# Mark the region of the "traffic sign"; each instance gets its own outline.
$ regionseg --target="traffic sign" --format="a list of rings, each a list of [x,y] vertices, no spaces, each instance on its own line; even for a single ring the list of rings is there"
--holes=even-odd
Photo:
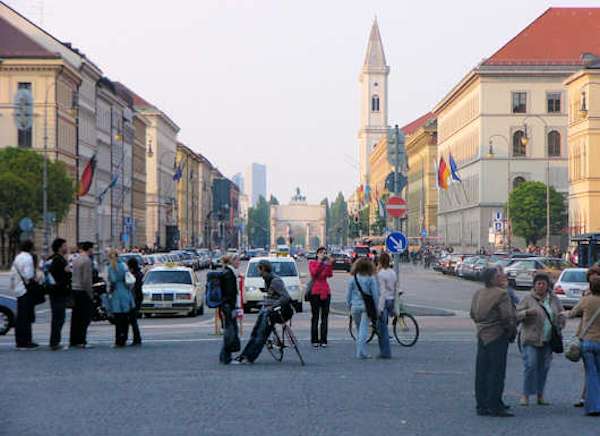
[[[499,233],[503,231],[503,222],[499,221],[495,221],[494,223],[494,227],[496,232]]]
[[[386,209],[387,213],[392,217],[397,218],[401,218],[405,216],[407,211],[407,204],[405,200],[398,196],[392,196],[387,200]]]
[[[425,238],[429,235],[428,234],[426,229],[422,229],[421,233],[421,237],[424,238]]]
[[[405,251],[408,245],[408,242],[406,237],[403,233],[399,232],[392,232],[387,236],[386,241],[386,246],[388,250],[392,253],[401,253]]]
[[[19,222],[19,227],[22,232],[31,232],[33,229],[34,225],[32,221],[29,217],[23,217]]]
[[[386,189],[390,192],[395,192],[395,178],[394,176],[395,174],[392,170],[386,178],[385,185]],[[398,177],[398,192],[402,191],[407,185],[408,181],[407,177],[399,172]]]

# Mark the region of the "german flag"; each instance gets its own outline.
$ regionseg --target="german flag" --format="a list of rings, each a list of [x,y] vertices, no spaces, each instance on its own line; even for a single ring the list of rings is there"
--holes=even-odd
[[[96,155],[94,154],[87,164],[83,171],[81,178],[79,182],[78,197],[82,197],[88,194],[91,187],[94,175],[96,163]]]

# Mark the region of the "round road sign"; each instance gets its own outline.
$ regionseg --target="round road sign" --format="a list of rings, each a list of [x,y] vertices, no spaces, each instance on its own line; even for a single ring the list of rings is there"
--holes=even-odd
[[[405,216],[408,208],[405,200],[398,196],[392,196],[387,200],[386,210],[388,214],[392,217],[397,218],[401,218]]]

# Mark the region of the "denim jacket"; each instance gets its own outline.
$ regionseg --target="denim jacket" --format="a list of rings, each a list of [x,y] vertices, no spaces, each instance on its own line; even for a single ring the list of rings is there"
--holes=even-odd
[[[365,310],[364,301],[355,281],[355,277],[353,275],[348,282],[346,301],[351,310]],[[357,275],[358,282],[359,282],[363,292],[366,294],[372,295],[376,303],[379,301],[379,291],[376,278],[372,276]]]

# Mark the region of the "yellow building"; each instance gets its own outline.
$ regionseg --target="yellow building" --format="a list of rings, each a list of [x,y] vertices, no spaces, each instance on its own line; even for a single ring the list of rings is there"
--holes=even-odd
[[[177,182],[178,224],[180,235],[180,247],[197,246],[199,242],[200,228],[200,220],[198,207],[199,201],[199,181],[201,158],[192,150],[183,144],[178,142],[177,147],[177,162],[178,166],[181,170],[181,175]]]
[[[569,153],[568,158],[569,180],[569,227],[571,235],[592,232],[600,232],[600,168],[598,164],[600,160],[600,59],[590,59],[585,68],[569,77],[565,82],[568,96],[568,133]]]
[[[387,159],[387,136],[384,135],[374,146],[369,155],[369,166],[370,170],[369,181],[369,195],[370,217],[369,219],[370,227],[376,222],[379,211],[378,200],[385,197],[387,193],[385,186],[385,181],[387,177],[394,169]]]
[[[437,204],[436,171],[434,163],[437,159],[437,122],[433,114],[427,113],[401,129],[405,134],[405,143],[408,162],[408,184],[407,191],[408,213],[408,236],[416,238],[421,237],[422,231],[426,230],[428,236],[435,236],[437,232]]]

